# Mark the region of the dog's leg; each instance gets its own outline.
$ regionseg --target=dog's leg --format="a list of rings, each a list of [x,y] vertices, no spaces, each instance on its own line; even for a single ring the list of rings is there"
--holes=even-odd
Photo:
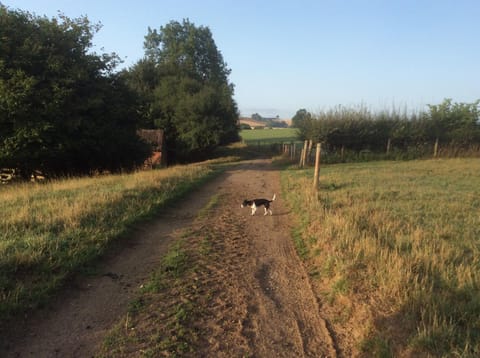
[[[252,207],[252,211],[251,215],[253,216],[255,214],[256,210],[257,209],[255,204],[253,204]]]
[[[265,217],[269,212],[271,216],[272,214],[272,212],[270,208],[270,204],[271,203],[267,202],[264,207],[265,211],[264,214]]]

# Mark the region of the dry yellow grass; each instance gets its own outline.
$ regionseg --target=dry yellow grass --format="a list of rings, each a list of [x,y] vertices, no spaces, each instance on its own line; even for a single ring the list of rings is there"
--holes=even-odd
[[[66,277],[101,255],[111,241],[128,231],[131,225],[154,214],[170,200],[181,195],[213,172],[207,165],[192,165],[130,174],[102,176],[91,178],[75,178],[55,181],[39,184],[25,184],[7,185],[0,188],[0,198],[3,210],[0,219],[0,318],[7,316],[11,313],[37,304],[46,298],[51,291],[59,286]]]
[[[407,355],[414,352],[436,356],[475,356],[480,354],[480,250],[478,243],[480,235],[480,162],[477,158],[402,162],[385,162],[324,166],[321,171],[319,195],[312,190],[312,170],[287,171],[282,179],[291,203],[303,214],[302,239],[307,251],[306,259],[323,292],[318,293],[334,308],[342,306],[346,316],[331,319],[339,322],[338,328],[347,324],[364,328],[357,342],[367,355]],[[368,312],[360,317],[368,321],[359,322],[358,311]],[[355,307],[354,311],[345,310],[347,306]]]

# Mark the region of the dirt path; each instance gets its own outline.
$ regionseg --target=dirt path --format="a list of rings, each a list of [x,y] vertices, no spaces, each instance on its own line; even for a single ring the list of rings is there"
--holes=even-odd
[[[282,198],[278,171],[274,170],[267,160],[254,160],[234,167],[181,202],[164,216],[147,226],[141,228],[129,247],[112,254],[101,268],[99,276],[77,282],[54,302],[53,309],[46,309],[26,321],[26,325],[11,334],[13,338],[2,357],[88,357],[94,355],[106,332],[126,311],[138,288],[158,265],[162,255],[175,236],[175,232],[194,224],[195,213],[208,202],[212,195],[220,195],[221,199],[212,217],[206,218],[203,225],[223,238],[215,243],[216,259],[203,279],[207,281],[213,293],[207,308],[209,314],[198,325],[202,330],[196,352],[197,356],[241,356],[245,354],[256,357],[336,357],[336,350],[310,285],[307,274],[294,249],[290,234],[292,216]],[[270,197],[277,192],[277,200],[272,204],[273,216],[263,216],[263,207],[252,217],[248,208],[240,209],[240,203],[247,197]]]

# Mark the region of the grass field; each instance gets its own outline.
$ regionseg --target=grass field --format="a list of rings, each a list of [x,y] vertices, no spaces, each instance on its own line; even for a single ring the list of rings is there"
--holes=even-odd
[[[280,128],[278,129],[265,129],[247,130],[243,130],[239,133],[242,139],[247,145],[267,145],[275,143],[288,143],[297,141],[297,129],[293,128]]]
[[[322,311],[327,317],[341,344],[342,335],[353,334],[344,327],[353,327],[358,344],[353,348],[367,356],[389,357],[393,356],[480,357],[480,161],[476,159],[439,159],[402,162],[378,162],[325,165],[321,168],[319,193],[312,189],[313,169],[291,169],[283,171],[282,182],[284,198],[301,217],[293,235],[299,252],[307,266],[315,289],[322,301]],[[214,173],[210,166],[202,164],[132,174],[54,181],[42,184],[14,184],[0,187],[0,198],[3,210],[0,220],[0,319],[41,304],[73,273],[91,269],[90,264],[102,254],[114,240],[122,238],[134,224],[153,215],[171,200],[185,193]],[[247,132],[278,132],[285,130],[255,130]]]
[[[136,223],[149,217],[157,212],[171,200],[184,194],[214,173],[208,165],[189,165],[125,175],[112,175],[93,178],[70,179],[50,182],[42,184],[13,184],[0,187],[0,198],[3,210],[0,220],[0,319],[6,318],[12,314],[39,305],[73,273],[88,269],[88,265],[102,254],[111,242],[120,238]]]
[[[338,332],[347,325],[363,329],[359,334],[358,348],[369,356],[403,356],[415,351],[421,355],[472,357],[480,355],[480,161],[476,159],[452,159],[400,162],[378,162],[323,166],[320,173],[320,190],[318,194],[312,188],[312,170],[287,170],[282,180],[287,199],[302,216],[300,225],[295,232],[298,249],[308,265],[319,295],[332,312],[329,318]]]

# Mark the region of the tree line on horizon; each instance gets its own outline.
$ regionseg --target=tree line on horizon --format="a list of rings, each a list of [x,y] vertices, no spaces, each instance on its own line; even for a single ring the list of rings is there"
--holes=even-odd
[[[237,118],[238,112],[233,96],[233,85],[227,80],[230,73],[208,27],[196,26],[187,19],[182,22],[172,21],[158,30],[149,29],[144,42],[145,56],[130,68],[117,71],[120,60],[117,54],[98,54],[92,51],[92,38],[102,27],[98,24],[92,24],[86,16],[75,19],[60,14],[55,18],[42,17],[17,9],[13,10],[0,3],[0,167],[14,168],[26,178],[37,169],[49,176],[82,175],[100,171],[118,172],[132,170],[140,166],[151,153],[151,147],[136,134],[138,129],[164,129],[167,157],[173,162],[185,162],[206,157],[216,146],[238,140]]]
[[[458,103],[446,98],[442,103],[434,105],[428,105],[427,110],[417,113],[398,112],[397,110],[373,112],[364,107],[352,108],[341,106],[316,114],[312,114],[305,109],[298,110],[292,119],[292,127],[298,128],[299,139],[322,143],[322,147],[330,151],[347,150],[355,152],[366,150],[374,152],[385,152],[388,145],[391,150],[404,151],[415,151],[420,155],[437,143],[459,150],[466,150],[473,147],[480,149],[480,100],[470,103]]]

